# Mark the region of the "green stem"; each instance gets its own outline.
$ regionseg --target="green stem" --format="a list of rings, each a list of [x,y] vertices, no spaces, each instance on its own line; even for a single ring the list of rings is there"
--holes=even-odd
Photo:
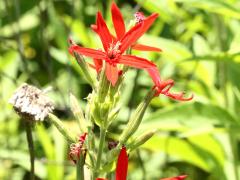
[[[233,134],[231,129],[229,126],[228,130],[229,134],[229,139],[231,146],[232,150],[233,162],[234,171],[236,180],[239,180],[238,161],[238,149],[236,139],[234,132]]]
[[[77,172],[77,180],[84,180],[84,162],[85,160],[84,153],[81,153],[79,160],[77,163],[76,167],[77,169],[76,168]]]
[[[98,174],[101,163],[103,149],[105,140],[106,133],[106,129],[104,128],[100,128],[100,139],[98,151],[97,156],[97,160],[94,172],[93,180],[94,178],[95,180]]]
[[[30,162],[31,166],[30,175],[30,180],[34,180],[35,179],[34,172],[34,147],[32,134],[31,125],[29,122],[25,122],[26,134],[28,145],[29,152],[30,156]],[[24,121],[26,121],[25,119]]]

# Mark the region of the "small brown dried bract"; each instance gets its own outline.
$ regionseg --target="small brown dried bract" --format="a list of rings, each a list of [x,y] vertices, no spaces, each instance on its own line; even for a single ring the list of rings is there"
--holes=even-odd
[[[53,105],[52,101],[45,95],[43,91],[33,86],[24,83],[17,89],[11,98],[10,97],[9,103],[13,105],[14,110],[19,114],[19,116],[26,120],[35,121],[43,121],[48,115],[48,114],[52,112],[54,108]]]

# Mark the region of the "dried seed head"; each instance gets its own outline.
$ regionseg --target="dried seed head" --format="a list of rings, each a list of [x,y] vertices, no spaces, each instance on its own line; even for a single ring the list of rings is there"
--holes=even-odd
[[[43,91],[33,86],[24,83],[17,89],[11,98],[10,97],[9,103],[13,105],[15,111],[24,119],[32,121],[43,121],[47,116],[54,109],[52,101],[45,95]]]

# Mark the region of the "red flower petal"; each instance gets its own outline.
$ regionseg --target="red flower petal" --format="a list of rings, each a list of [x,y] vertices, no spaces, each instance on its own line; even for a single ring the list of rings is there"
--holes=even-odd
[[[143,20],[142,23],[139,23],[144,25],[141,27],[141,30],[139,34],[138,33],[138,37],[135,37],[138,39],[147,31],[158,16],[158,14],[156,13],[151,14],[149,17],[148,17]]]
[[[94,57],[93,62],[94,60],[95,69],[97,72],[98,74],[100,72],[102,68],[102,64],[103,64],[101,59],[95,59]]]
[[[119,57],[118,62],[118,63],[133,67],[142,69],[147,68],[157,67],[156,66],[155,64],[151,62],[146,59],[135,56],[129,55],[123,55]]]
[[[162,50],[158,48],[145,45],[139,44],[134,44],[133,46],[132,44],[132,49],[143,51],[152,51],[161,52]]]
[[[127,178],[128,162],[128,156],[126,151],[126,147],[123,147],[121,150],[119,155],[118,158],[116,170],[116,180],[126,180]]]
[[[183,101],[188,101],[192,100],[194,96],[193,97],[193,93],[190,97],[184,97],[185,93],[182,92],[178,93],[171,93],[170,91],[174,84],[174,81],[171,79],[170,79],[166,81],[159,81],[157,85],[156,83],[154,87],[153,87],[156,91],[155,96],[160,96],[158,95],[163,94],[173,99]],[[153,72],[148,72],[151,73]]]
[[[96,180],[106,180],[108,179],[102,178],[96,178]]]
[[[116,83],[118,79],[118,71],[117,66],[110,65],[109,63],[106,63],[106,76],[109,81],[110,81],[113,86],[115,86]]]
[[[123,18],[121,13],[119,9],[115,3],[113,1],[111,8],[112,15],[112,19],[114,26],[115,31],[118,38],[119,39],[123,37],[125,33],[125,26]]]
[[[183,180],[188,177],[187,176],[187,175],[182,175],[180,176],[168,178],[164,178],[159,180]]]
[[[138,37],[137,34],[139,34],[141,30],[140,27],[141,29],[142,24],[140,23],[134,26],[126,33],[125,34],[121,40],[121,43],[120,50],[122,53],[126,50],[133,44],[135,43],[137,39],[136,37]]]
[[[74,51],[82,55],[93,58],[100,59],[104,59],[106,57],[105,53],[99,50],[95,50],[90,48],[84,48],[76,45],[72,45],[71,47],[70,45],[69,51],[72,55],[73,54],[73,50]]]
[[[161,93],[173,99],[181,101],[189,101],[193,99],[194,95],[193,94],[189,97],[184,97],[185,93],[181,92],[179,93],[175,93],[168,92],[164,93]]]
[[[137,24],[128,31],[124,36],[121,41],[122,44],[120,48],[121,52],[123,52],[130,46],[136,42],[149,28],[158,16],[158,14],[156,13],[154,13],[148,17],[142,21],[143,22]]]
[[[153,67],[151,68],[147,68],[147,70],[153,81],[155,85],[155,86],[159,86],[161,84],[159,84],[161,81],[160,75],[158,70],[157,67]]]
[[[97,29],[93,30],[98,33],[102,42],[103,46],[105,50],[106,51],[107,51],[109,47],[113,40],[108,28],[100,12],[98,12],[97,15]]]

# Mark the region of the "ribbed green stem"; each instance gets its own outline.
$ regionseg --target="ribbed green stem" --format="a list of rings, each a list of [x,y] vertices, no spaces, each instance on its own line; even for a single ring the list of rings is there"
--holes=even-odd
[[[94,178],[94,180],[96,179],[99,172],[100,167],[101,163],[102,156],[104,145],[106,133],[106,129],[104,128],[100,128],[100,138],[98,151],[97,156],[97,160],[94,171],[95,171],[94,174],[93,180]]]
[[[77,163],[76,167],[77,169],[77,178],[75,179],[80,180],[84,180],[84,164],[85,158],[83,153],[81,153],[79,160]]]

